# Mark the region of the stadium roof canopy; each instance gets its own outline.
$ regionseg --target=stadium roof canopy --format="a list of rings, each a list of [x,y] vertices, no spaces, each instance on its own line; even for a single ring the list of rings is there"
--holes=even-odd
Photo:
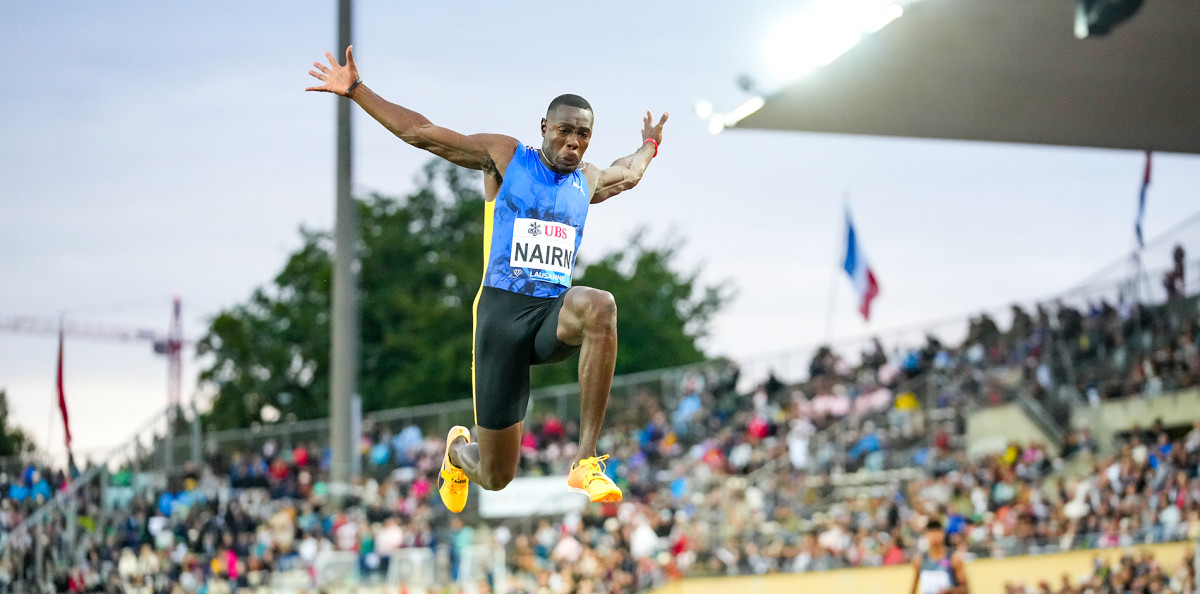
[[[811,72],[777,92],[724,116],[725,127],[1023,143],[1200,153],[1200,3],[1196,0],[1146,0],[1139,11],[1104,37],[1079,40],[1074,37],[1074,0],[924,0],[907,6],[903,16],[863,40],[833,62]]]

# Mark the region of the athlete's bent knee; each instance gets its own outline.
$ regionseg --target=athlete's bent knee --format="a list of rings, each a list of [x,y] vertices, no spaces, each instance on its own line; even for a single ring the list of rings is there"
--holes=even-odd
[[[589,328],[596,330],[615,328],[617,311],[615,299],[611,293],[601,290],[592,290],[587,295],[586,313],[584,317],[586,323]]]

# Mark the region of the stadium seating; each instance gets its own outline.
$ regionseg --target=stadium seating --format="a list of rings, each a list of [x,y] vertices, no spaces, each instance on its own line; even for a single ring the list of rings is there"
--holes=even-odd
[[[686,577],[752,575],[909,564],[928,518],[943,520],[953,547],[976,559],[1200,539],[1200,413],[1193,427],[1165,424],[1124,427],[1103,447],[1067,409],[1158,398],[1192,388],[1200,381],[1196,297],[1153,307],[1040,308],[1033,316],[1016,311],[1006,332],[985,316],[972,320],[965,342],[953,348],[931,338],[919,347],[887,353],[877,341],[853,364],[829,349],[819,349],[803,382],[788,384],[771,376],[752,390],[738,390],[737,367],[719,362],[684,373],[673,391],[637,391],[632,402],[611,416],[600,447],[613,455],[608,471],[625,490],[626,500],[556,517],[485,520],[474,506],[455,518],[442,507],[435,490],[443,438],[411,423],[375,424],[364,429],[362,480],[345,510],[336,511],[327,496],[327,443],[265,441],[250,448],[217,448],[202,465],[177,468],[158,489],[124,471],[70,490],[26,529],[13,530],[43,502],[68,487],[63,473],[33,466],[0,476],[1,591],[219,592],[276,589],[299,592],[316,585],[441,591],[452,583],[469,591],[548,592],[643,592]],[[1062,433],[1054,443],[1004,443],[992,452],[969,449],[967,426],[971,414],[1024,399],[1037,403]],[[578,423],[543,411],[531,418],[520,476],[562,476],[573,458]],[[1136,555],[1081,582],[1131,583],[1136,579],[1180,592],[1195,580]],[[1014,584],[1007,591],[1075,592],[1072,584]]]

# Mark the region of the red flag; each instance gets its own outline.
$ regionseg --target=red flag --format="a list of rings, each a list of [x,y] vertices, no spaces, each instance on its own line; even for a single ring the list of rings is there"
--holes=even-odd
[[[60,326],[57,378],[58,402],[62,417],[65,433],[66,445],[68,452],[70,452],[72,439],[69,425],[69,421],[64,389],[63,372],[64,333]]]

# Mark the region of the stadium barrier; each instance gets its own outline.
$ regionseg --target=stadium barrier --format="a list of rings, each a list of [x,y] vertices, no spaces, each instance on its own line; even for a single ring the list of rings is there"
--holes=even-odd
[[[410,589],[418,589],[425,590],[433,588],[436,583],[436,564],[434,554],[430,548],[410,548],[398,551],[392,554],[388,566],[387,583],[393,585],[403,585]]]
[[[486,545],[472,545],[465,548],[462,558],[459,562],[458,574],[456,582],[460,589],[467,594],[478,594],[480,583],[490,583],[495,585],[490,591],[499,594],[506,594],[507,571],[505,550],[500,547],[494,547]]]
[[[323,551],[318,554],[313,563],[313,570],[314,580],[319,588],[327,588],[339,586],[353,586],[358,578],[358,562],[359,556],[356,552],[344,551]]]
[[[651,395],[670,407],[677,403],[687,379],[730,366],[728,362],[719,360],[665,369],[620,375],[614,378],[610,394],[609,421],[619,421],[623,415],[635,415],[640,408],[635,405],[640,395]],[[280,449],[289,449],[302,444],[328,444],[330,424],[327,418],[254,425],[250,427],[209,432],[201,436],[206,452],[260,451],[267,441],[273,441]],[[424,435],[440,435],[450,427],[470,419],[472,414],[472,401],[470,398],[378,411],[363,414],[362,430],[385,430],[395,434],[410,426],[418,427]],[[532,391],[526,417],[533,422],[546,416],[556,416],[564,419],[577,418],[580,408],[580,393],[578,383],[536,389]],[[172,443],[172,451],[183,452],[188,450],[192,440],[190,435],[179,435]]]
[[[448,584],[457,584],[456,592],[475,594],[481,591],[480,584],[496,584],[487,591],[497,594],[506,592],[507,575],[506,558],[502,548],[485,545],[472,545],[466,547],[459,562],[457,579],[451,580],[446,569],[431,549],[425,547],[400,549],[388,556],[386,574],[373,573],[363,576],[360,556],[356,553],[344,551],[326,551],[318,554],[311,569],[298,569],[274,572],[269,585],[237,589],[248,594],[303,594],[313,592],[325,592],[333,594],[423,594],[446,591]]]

